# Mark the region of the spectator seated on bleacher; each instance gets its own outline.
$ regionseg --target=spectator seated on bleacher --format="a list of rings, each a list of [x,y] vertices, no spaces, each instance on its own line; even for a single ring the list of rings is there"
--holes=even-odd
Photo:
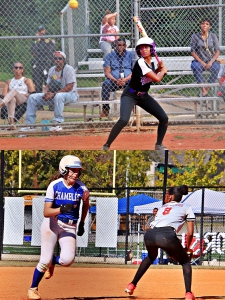
[[[114,92],[114,91],[122,89],[127,86],[131,78],[132,68],[133,64],[132,63],[132,52],[126,50],[126,42],[124,38],[120,38],[114,41],[115,51],[106,55],[105,61],[103,67],[104,67],[104,71],[106,78],[102,85],[102,101],[108,101],[110,97],[110,92]],[[103,104],[101,117],[108,117],[110,108],[109,104]]]
[[[14,77],[13,78],[6,81],[3,92],[2,96],[3,96],[1,101],[0,103],[1,113],[1,117],[3,117],[2,112],[6,106],[7,110],[10,126],[7,130],[12,130],[16,129],[15,123],[15,115],[16,107],[17,105],[21,105],[27,101],[29,94],[34,92],[35,91],[33,82],[31,79],[27,78],[24,77],[24,73],[25,71],[23,63],[19,62],[15,62],[13,68]],[[17,118],[16,121],[18,120]]]
[[[201,33],[196,33],[192,36],[191,41],[191,54],[194,59],[191,64],[191,69],[193,70],[193,74],[198,84],[204,83],[204,80],[202,74],[204,70],[210,71],[210,76],[207,83],[214,83],[216,82],[220,66],[219,62],[216,61],[220,53],[218,38],[215,34],[210,32],[211,23],[209,19],[205,18],[200,21]],[[211,87],[204,87],[200,96],[206,97],[210,88]]]
[[[20,131],[32,131],[36,129],[32,125],[36,123],[36,112],[39,106],[54,103],[54,117],[53,121],[55,125],[55,131],[62,130],[62,127],[56,125],[58,125],[65,121],[63,115],[64,105],[66,104],[74,102],[78,100],[76,80],[75,72],[74,68],[66,63],[66,56],[64,52],[58,51],[54,53],[55,66],[49,69],[46,88],[46,93],[38,93],[30,95],[27,102],[26,123],[32,127],[25,127],[20,129]]]

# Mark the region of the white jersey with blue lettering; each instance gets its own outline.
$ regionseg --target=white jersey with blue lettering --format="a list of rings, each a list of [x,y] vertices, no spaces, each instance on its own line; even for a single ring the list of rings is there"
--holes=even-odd
[[[75,184],[73,186],[69,187],[65,185],[63,178],[59,178],[59,179],[52,181],[49,185],[47,189],[45,200],[45,202],[53,202],[52,208],[57,208],[63,205],[69,204],[73,204],[73,208],[70,212],[60,213],[57,217],[67,218],[71,220],[76,221],[79,219],[79,209],[82,197],[83,198],[84,191],[88,191],[87,187],[80,180],[76,180]]]
[[[165,204],[160,208],[159,209],[156,215],[155,219],[151,224],[152,227],[173,227],[178,233],[180,229],[181,229],[185,221],[194,221],[195,219],[195,214],[194,214],[191,206],[185,203],[175,202],[177,201],[172,201]]]

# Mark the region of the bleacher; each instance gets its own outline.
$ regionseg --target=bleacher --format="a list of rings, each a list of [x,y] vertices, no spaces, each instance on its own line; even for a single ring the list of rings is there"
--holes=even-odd
[[[193,73],[190,67],[193,56],[177,56],[177,52],[184,53],[190,52],[190,47],[178,47],[174,48],[168,47],[163,47],[161,48],[157,48],[157,52],[160,58],[165,64],[168,70],[167,75],[172,78],[165,83],[162,82],[151,87],[151,93],[154,94],[156,100],[162,103],[171,103],[171,105],[179,102],[183,103],[187,102],[192,103],[195,118],[205,115],[212,112],[218,116],[221,112],[219,105],[222,101],[220,97],[216,96],[219,86],[218,82],[210,84],[197,84],[193,76]],[[104,80],[103,65],[103,60],[102,58],[103,54],[101,49],[87,49],[87,55],[96,54],[102,57],[89,57],[85,60],[78,62],[77,74],[77,78],[98,78],[98,86],[77,88],[79,92],[83,92],[90,93],[92,101],[85,101],[80,100],[73,104],[69,104],[69,106],[84,105],[84,120],[87,117],[85,112],[88,105],[94,106],[95,105],[101,105],[101,84]],[[201,87],[207,87],[210,86],[213,90],[210,96],[204,97],[198,95],[189,97],[185,91],[188,89],[199,88],[199,92]],[[115,93],[110,102],[111,107],[114,104],[118,104],[120,99]],[[186,76],[192,77],[192,82],[179,84],[179,80],[183,78],[185,80]],[[160,53],[170,53],[170,55],[174,55],[176,52],[176,56],[160,56]],[[98,92],[99,97],[95,101],[93,95]],[[205,71],[203,75],[208,76],[209,72]],[[156,64],[156,59],[153,57],[152,61]],[[129,47],[128,51],[133,51],[135,50]],[[220,58],[225,59],[225,55],[221,55]],[[225,50],[223,45],[220,50]],[[133,60],[136,60],[135,55]]]

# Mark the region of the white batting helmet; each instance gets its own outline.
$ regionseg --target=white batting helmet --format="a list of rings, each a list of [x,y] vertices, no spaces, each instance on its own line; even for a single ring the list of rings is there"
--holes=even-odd
[[[151,38],[147,37],[143,37],[138,40],[138,41],[135,49],[137,54],[140,58],[141,54],[140,56],[140,46],[143,45],[149,45],[150,47],[151,54],[154,54],[155,52],[155,43]]]
[[[68,173],[68,168],[77,168],[82,169],[82,164],[81,160],[77,157],[73,155],[65,155],[61,160],[59,164],[59,168],[60,174],[64,176],[65,175]]]

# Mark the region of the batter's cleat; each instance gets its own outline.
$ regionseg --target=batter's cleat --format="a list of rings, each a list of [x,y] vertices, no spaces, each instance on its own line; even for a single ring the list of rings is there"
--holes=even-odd
[[[195,300],[195,297],[193,293],[191,292],[187,292],[185,295],[185,300]]]
[[[45,279],[49,279],[53,276],[55,265],[51,265],[46,271],[44,275]]]
[[[38,288],[29,288],[28,290],[27,299],[41,299],[41,297],[38,291]]]
[[[129,295],[132,295],[134,291],[134,290],[136,287],[133,283],[129,283],[126,288],[125,291],[127,293],[129,293]]]
[[[162,145],[156,144],[155,145],[155,150],[168,150],[166,146],[165,148],[165,146],[161,144]]]
[[[110,149],[108,148],[110,148],[108,144],[105,144],[103,145],[101,150],[106,150],[106,151]]]

